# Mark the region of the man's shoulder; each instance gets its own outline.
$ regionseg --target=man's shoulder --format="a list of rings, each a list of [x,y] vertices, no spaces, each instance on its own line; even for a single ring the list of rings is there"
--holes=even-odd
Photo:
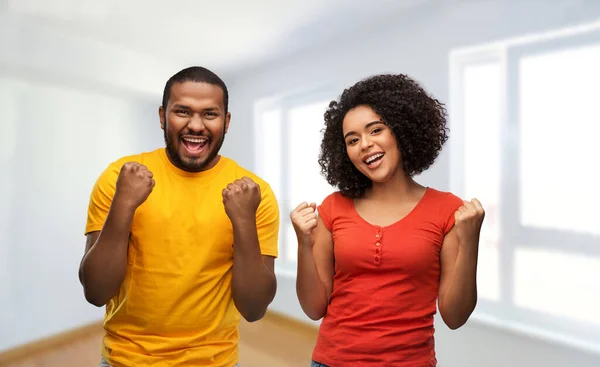
[[[269,183],[264,179],[254,172],[247,168],[241,165],[236,161],[230,158],[222,156],[222,159],[226,160],[227,164],[234,173],[236,179],[240,179],[243,177],[247,177],[251,179],[258,184],[261,188],[265,187],[270,187]]]
[[[103,170],[98,179],[99,182],[106,182],[114,184],[121,170],[122,166],[126,163],[130,162],[134,162],[142,164],[147,165],[151,162],[155,162],[160,159],[160,148],[154,151],[144,152],[126,155],[111,161],[108,164]]]
[[[126,155],[119,158],[111,162],[110,165],[114,167],[119,169],[126,163],[131,162],[135,162],[141,164],[145,164],[145,165],[160,159],[160,154],[161,148],[150,151],[146,151],[138,153]]]

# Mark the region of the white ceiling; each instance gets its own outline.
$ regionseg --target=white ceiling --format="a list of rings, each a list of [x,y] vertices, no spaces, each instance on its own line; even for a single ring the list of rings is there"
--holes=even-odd
[[[5,11],[83,38],[119,46],[153,56],[160,60],[179,65],[203,65],[216,68],[227,73],[235,73],[245,69],[289,54],[323,41],[342,36],[361,27],[374,26],[383,19],[387,20],[395,14],[425,0],[161,0],[4,0]]]

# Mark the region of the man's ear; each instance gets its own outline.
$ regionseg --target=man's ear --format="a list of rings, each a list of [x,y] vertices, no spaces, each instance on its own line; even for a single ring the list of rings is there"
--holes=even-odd
[[[161,129],[165,130],[165,123],[166,119],[165,116],[165,112],[162,106],[160,106],[158,111],[159,115],[160,125]]]
[[[224,131],[225,135],[227,133],[231,118],[231,114],[232,113],[228,112],[225,118],[225,126]]]

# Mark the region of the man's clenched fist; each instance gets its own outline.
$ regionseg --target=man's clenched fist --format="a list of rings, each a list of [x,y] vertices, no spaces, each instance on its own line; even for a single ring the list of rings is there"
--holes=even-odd
[[[241,220],[255,220],[257,210],[262,199],[261,194],[260,186],[251,179],[247,177],[244,177],[229,184],[222,192],[224,206],[226,213],[232,222],[234,223]]]
[[[143,165],[136,162],[126,162],[121,169],[116,184],[115,198],[119,200],[132,209],[136,209],[143,203],[144,203],[154,188],[155,182],[153,178],[153,174]]]

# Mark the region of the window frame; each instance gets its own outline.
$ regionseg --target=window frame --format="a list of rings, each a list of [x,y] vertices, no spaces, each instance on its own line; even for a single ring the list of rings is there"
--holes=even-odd
[[[507,50],[508,89],[506,94],[513,97],[508,100],[508,110],[510,114],[508,121],[513,139],[519,140],[520,136],[519,124],[520,126],[519,115],[520,109],[519,100],[520,92],[519,87],[520,77],[519,63],[522,58],[546,52],[554,52],[594,44],[600,45],[600,29],[557,39],[550,39],[540,40],[532,44],[511,46]],[[521,224],[520,216],[508,216],[504,219],[509,227],[509,231],[516,234],[512,240],[521,247],[530,248],[541,248],[585,255],[600,256],[600,246],[598,246],[598,238],[594,235],[554,229],[541,229]],[[519,186],[521,180],[519,160],[520,156],[520,147],[516,146],[511,156],[512,160],[507,166],[509,177]],[[516,204],[515,213],[520,213],[520,190],[515,190],[507,194],[506,201]],[[568,249],[563,243],[569,243]]]
[[[506,52],[501,48],[483,48],[479,49],[451,52],[450,57],[450,82],[449,105],[449,123],[452,134],[449,144],[450,158],[450,185],[451,191],[460,196],[464,196],[466,183],[464,158],[465,154],[465,128],[463,124],[465,111],[463,102],[464,92],[462,85],[464,71],[468,66],[492,62],[499,62],[502,76],[506,73],[505,62]],[[502,314],[503,309],[507,309],[506,298],[505,294],[510,291],[506,286],[503,278],[499,276],[499,300],[490,300],[479,297],[477,307],[474,313],[475,318],[479,315],[486,316]],[[505,258],[504,253],[509,251],[503,251],[504,244],[502,237],[500,237],[498,272],[503,273],[510,259]],[[505,92],[501,91],[500,111],[505,111]],[[500,116],[501,133],[505,135],[504,128],[505,116]],[[502,228],[502,222],[504,215],[501,211],[499,215],[501,221],[500,228]],[[500,198],[502,198],[502,182],[501,184]],[[500,177],[504,177],[501,172]]]
[[[600,23],[587,26],[505,41],[488,45],[455,50],[450,53],[449,64],[450,83],[449,104],[449,119],[452,136],[450,143],[450,189],[459,195],[464,193],[465,181],[464,145],[465,141],[463,73],[467,66],[492,61],[499,62],[502,74],[501,107],[500,122],[501,126],[500,143],[504,150],[501,155],[500,176],[500,206],[499,273],[500,301],[480,299],[473,317],[481,321],[534,335],[543,339],[556,341],[599,353],[600,326],[574,320],[567,317],[526,309],[515,304],[514,296],[515,284],[515,258],[517,249],[533,249],[556,250],[568,254],[600,256],[597,236],[554,229],[540,229],[522,225],[520,215],[520,173],[519,74],[519,62],[524,57],[546,51],[558,51],[562,49],[600,43]]]
[[[291,225],[290,213],[298,203],[290,203],[290,172],[293,168],[286,164],[290,157],[289,148],[289,111],[295,108],[321,102],[334,100],[334,94],[331,87],[325,86],[320,86],[273,97],[262,98],[255,103],[254,108],[255,121],[259,121],[261,115],[269,111],[280,109],[281,113],[279,137],[281,148],[281,164],[279,168],[279,181],[281,186],[278,198],[280,213],[279,255],[275,265],[276,274],[296,278],[297,262],[288,260],[290,251],[296,251],[294,246],[289,244],[287,240],[287,232]],[[255,166],[262,167],[262,154],[255,154]],[[259,124],[255,123],[255,137],[259,135],[257,129]],[[262,145],[262,141],[255,139],[254,144]]]

